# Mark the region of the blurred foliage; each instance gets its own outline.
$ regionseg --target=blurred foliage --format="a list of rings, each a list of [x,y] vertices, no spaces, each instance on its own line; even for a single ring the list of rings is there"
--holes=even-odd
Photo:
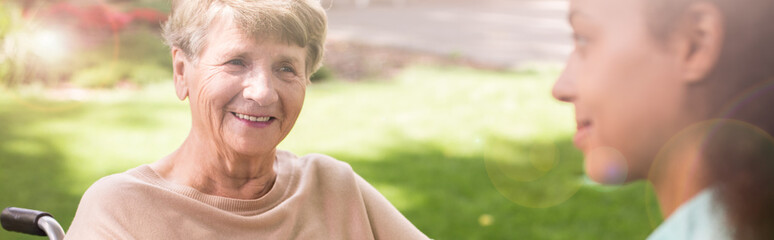
[[[78,71],[73,73],[72,82],[75,86],[94,88],[112,87],[119,83],[123,82],[140,85],[171,79],[171,60],[168,47],[164,44],[156,30],[143,27],[131,29],[114,36],[109,43],[84,52],[73,63]]]
[[[148,0],[135,0],[130,2],[132,6],[130,7],[139,8],[150,8],[155,9],[162,12],[169,13],[170,11],[170,1]]]
[[[14,24],[20,17],[17,9],[12,7],[6,2],[0,2],[0,85],[4,85],[10,76],[12,69],[12,63],[9,61],[11,60],[5,50],[7,47],[4,46],[6,41],[6,35],[13,30]]]
[[[121,63],[114,62],[108,63],[100,64],[77,71],[72,77],[72,83],[77,86],[93,88],[108,87],[114,86],[118,81],[125,78],[126,67]]]
[[[12,21],[12,10],[8,5],[7,7],[8,3],[0,2],[0,39],[3,39],[7,32],[10,31],[12,24],[11,19]]]
[[[320,82],[334,78],[334,72],[329,67],[323,66],[310,76],[310,81],[313,82]]]
[[[83,32],[74,26],[58,25],[30,17],[22,17],[21,8],[11,2],[0,2],[0,85],[8,87],[17,87],[21,85],[42,85],[52,87],[75,85],[79,87],[104,88],[114,87],[120,83],[132,85],[141,85],[171,79],[171,61],[169,55],[169,50],[160,37],[160,26],[151,24],[137,24],[113,33]],[[64,42],[67,54],[61,59],[54,59],[45,52],[41,53],[39,43],[33,40],[48,29],[67,34],[72,38]],[[164,8],[169,2],[145,1],[134,2],[132,7],[157,8]]]
[[[134,83],[143,85],[151,83],[169,80],[171,79],[171,67],[163,67],[159,65],[155,64],[139,64],[141,65],[136,65],[129,71],[127,76],[130,81]]]

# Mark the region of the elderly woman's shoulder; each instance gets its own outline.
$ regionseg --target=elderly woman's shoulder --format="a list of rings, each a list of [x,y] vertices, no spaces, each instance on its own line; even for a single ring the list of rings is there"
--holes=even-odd
[[[146,191],[145,188],[149,188],[149,183],[145,180],[142,179],[142,169],[149,168],[146,164],[137,168],[129,170],[125,172],[113,174],[102,178],[98,180],[87,189],[82,198],[81,203],[85,202],[98,203],[102,202],[113,203],[127,201],[137,200],[138,195],[134,193]]]
[[[318,173],[330,176],[354,175],[354,172],[351,166],[347,163],[336,159],[327,155],[316,153],[308,154],[300,157],[290,152],[278,150],[277,154],[279,159],[291,160],[296,168],[306,173]]]
[[[118,173],[112,174],[101,178],[95,182],[87,189],[87,193],[92,192],[110,192],[115,191],[120,192],[121,187],[131,187],[132,183],[136,181],[128,172]]]
[[[142,194],[138,194],[147,190],[144,182],[131,174],[138,169],[132,169],[126,172],[110,175],[102,178],[97,181],[88,188],[82,197],[79,204],[76,219],[92,218],[95,217],[102,220],[109,219],[126,219],[126,216],[130,216],[133,210],[130,206],[134,206],[135,204],[149,201],[147,197]]]
[[[320,168],[324,168],[330,170],[347,170],[351,171],[351,166],[347,163],[336,159],[330,156],[324,154],[316,153],[311,153],[300,157],[288,151],[281,150],[277,150],[277,155],[279,159],[285,159],[293,161],[297,166],[305,167],[312,166]]]

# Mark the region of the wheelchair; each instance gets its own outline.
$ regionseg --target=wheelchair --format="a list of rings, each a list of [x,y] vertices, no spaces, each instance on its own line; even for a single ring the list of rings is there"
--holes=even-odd
[[[9,207],[4,209],[0,215],[0,224],[4,230],[28,234],[42,236],[46,236],[52,240],[60,240],[64,239],[65,232],[59,223],[55,220],[51,214],[44,212],[28,209]]]

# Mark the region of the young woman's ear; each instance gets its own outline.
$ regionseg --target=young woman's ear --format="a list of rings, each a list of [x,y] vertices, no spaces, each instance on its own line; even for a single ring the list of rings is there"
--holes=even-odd
[[[173,78],[176,92],[177,96],[181,101],[186,99],[189,93],[188,90],[189,90],[187,82],[185,79],[186,70],[190,70],[190,64],[186,56],[182,50],[174,46],[171,51],[173,67]]]
[[[698,2],[690,5],[679,20],[677,29],[674,36],[678,42],[679,54],[680,60],[682,64],[683,79],[689,82],[694,82],[703,81],[715,66],[718,61],[723,46],[724,36],[724,21],[723,14],[716,5],[706,2]]]

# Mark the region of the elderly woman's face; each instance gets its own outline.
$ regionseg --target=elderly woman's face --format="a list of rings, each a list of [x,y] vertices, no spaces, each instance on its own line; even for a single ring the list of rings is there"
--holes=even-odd
[[[555,85],[554,94],[557,99],[573,103],[576,111],[577,131],[574,142],[585,154],[586,173],[595,181],[605,183],[620,183],[625,180],[641,179],[647,176],[652,161],[661,146],[675,131],[676,125],[680,122],[682,102],[685,94],[680,78],[676,55],[654,38],[648,26],[643,0],[572,0],[570,21],[576,37],[576,47],[562,76]]]
[[[287,44],[274,38],[270,37],[256,39],[243,33],[232,21],[220,19],[214,22],[207,35],[206,46],[200,54],[198,62],[187,61],[184,77],[186,85],[184,90],[190,99],[193,121],[193,132],[205,141],[214,141],[219,151],[230,150],[235,154],[249,156],[270,153],[292,128],[302,108],[306,89],[305,62],[305,48]],[[178,94],[182,90],[178,87]]]

